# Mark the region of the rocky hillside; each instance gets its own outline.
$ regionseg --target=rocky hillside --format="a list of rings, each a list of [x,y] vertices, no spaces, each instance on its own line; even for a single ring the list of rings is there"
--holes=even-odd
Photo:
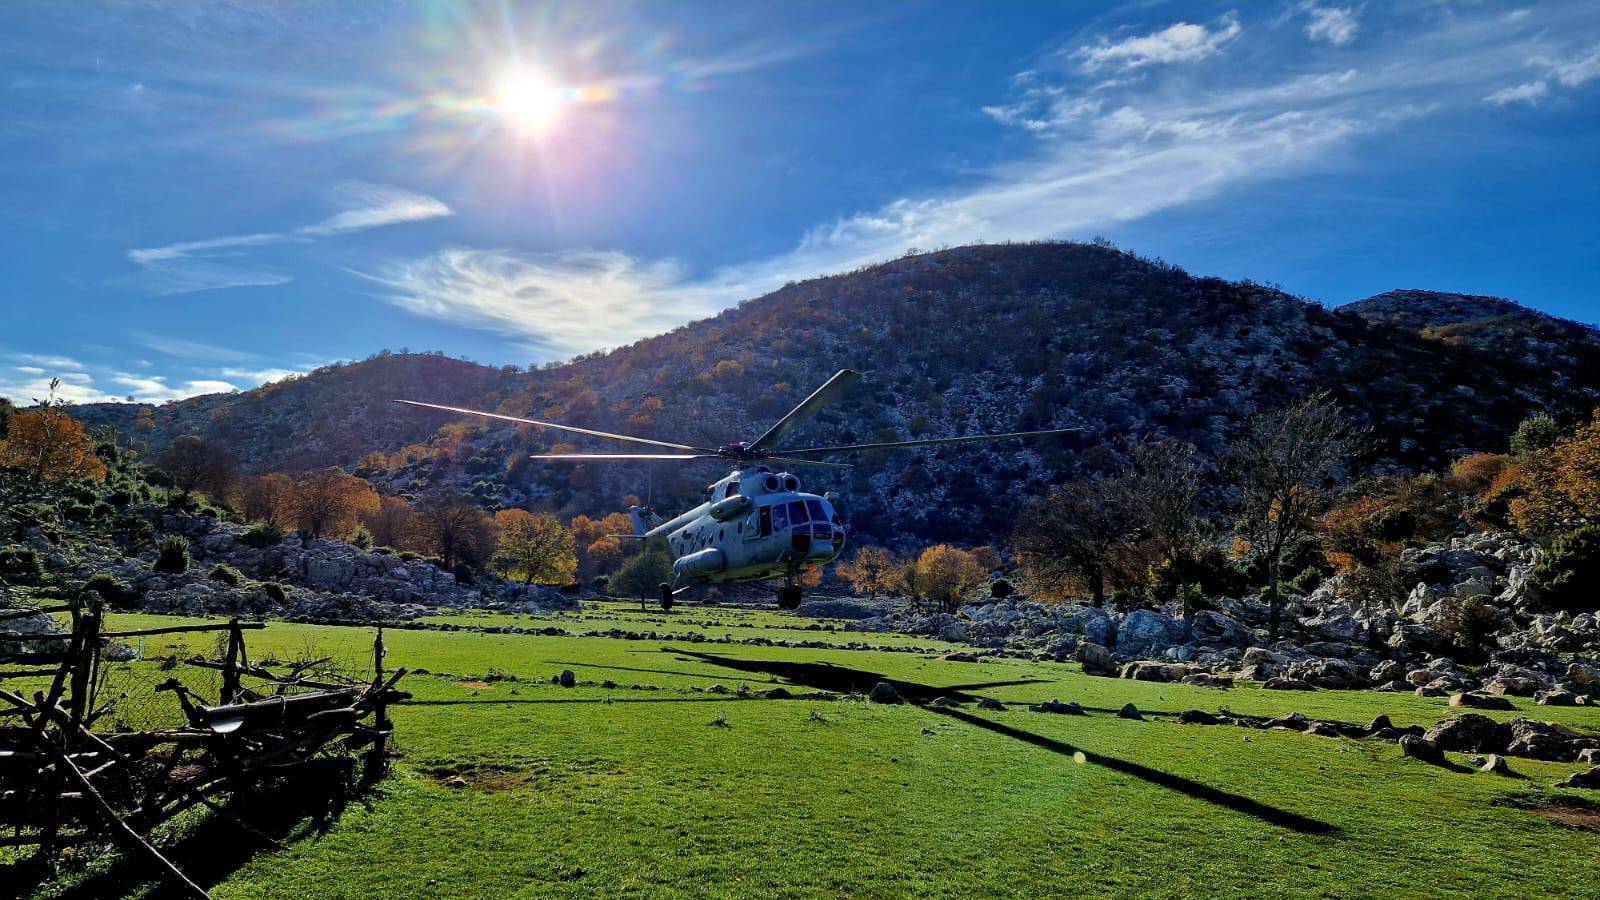
[[[1002,445],[861,456],[850,475],[801,473],[817,488],[844,490],[854,527],[881,537],[978,543],[1007,531],[1018,503],[1047,484],[1115,464],[1119,439],[1148,432],[1177,435],[1214,459],[1248,416],[1324,387],[1375,430],[1378,468],[1437,467],[1470,450],[1499,450],[1519,420],[1541,408],[1566,419],[1589,410],[1600,397],[1600,364],[1574,350],[1559,363],[1533,352],[1548,318],[1525,310],[1468,329],[1476,336],[1514,329],[1517,339],[1460,341],[1433,332],[1467,321],[1433,322],[1390,294],[1336,311],[1258,285],[1202,278],[1104,246],[1048,243],[955,248],[791,285],[711,318],[617,350],[535,370],[494,369],[434,356],[380,356],[253,391],[166,404],[142,419],[132,407],[84,407],[85,417],[131,429],[154,447],[184,432],[225,440],[255,471],[343,464],[390,492],[413,493],[439,483],[459,484],[490,505],[542,504],[569,514],[614,512],[629,495],[649,495],[659,507],[689,502],[718,471],[715,466],[540,465],[526,458],[563,440],[549,431],[450,421],[449,416],[389,405],[395,396],[440,401],[697,444],[752,438],[834,371],[847,365],[869,374],[848,400],[821,415],[795,443],[845,442],[1061,426],[1083,429],[1069,439],[1028,446]]]

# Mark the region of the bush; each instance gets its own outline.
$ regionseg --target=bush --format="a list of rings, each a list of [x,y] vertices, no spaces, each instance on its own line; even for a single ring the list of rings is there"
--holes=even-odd
[[[1451,641],[1458,660],[1469,663],[1485,662],[1494,647],[1492,636],[1500,626],[1499,612],[1481,597],[1451,597],[1445,599],[1440,614],[1435,622],[1435,629]]]
[[[1576,614],[1600,611],[1600,594],[1594,587],[1600,583],[1600,525],[1588,525],[1556,538],[1533,569],[1531,577],[1541,603],[1548,611],[1564,611]]]
[[[1316,590],[1325,579],[1324,573],[1315,566],[1307,566],[1292,578],[1285,582],[1284,586],[1289,592],[1303,596],[1308,596]]]
[[[280,584],[276,582],[262,582],[261,587],[270,599],[277,603],[286,603],[288,598],[285,588]]]
[[[83,587],[87,591],[96,592],[109,604],[115,608],[122,609],[132,608],[136,605],[138,594],[113,576],[107,573],[97,573],[89,578]]]
[[[363,524],[357,526],[349,541],[351,544],[364,551],[371,551],[373,548],[374,541],[371,531]]]
[[[648,550],[629,557],[609,579],[608,588],[613,595],[642,598],[658,596],[660,583],[671,581],[671,563],[666,554],[658,550]]]
[[[22,546],[7,546],[0,549],[0,582],[12,585],[41,585],[45,576],[44,566],[38,553],[30,547]]]
[[[237,587],[245,580],[242,574],[236,569],[228,565],[219,563],[211,567],[207,574],[208,579]]]
[[[156,544],[158,557],[152,567],[154,571],[169,574],[177,574],[187,570],[190,563],[189,542],[180,535],[170,534],[161,537]]]
[[[133,494],[127,489],[120,488],[110,492],[107,498],[108,502],[113,506],[120,508],[125,508],[133,502]]]
[[[1016,593],[1013,584],[1007,579],[1001,578],[991,582],[989,589],[989,593],[991,597],[998,600],[1007,598],[1012,596]]]
[[[279,527],[270,523],[257,523],[238,537],[239,542],[255,549],[263,549],[271,546],[275,546],[282,541],[285,532]]]

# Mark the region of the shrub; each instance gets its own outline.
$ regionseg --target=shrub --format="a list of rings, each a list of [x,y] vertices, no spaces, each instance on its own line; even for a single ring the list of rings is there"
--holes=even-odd
[[[1596,592],[1595,585],[1600,583],[1600,525],[1588,525],[1556,538],[1534,568],[1531,577],[1540,601],[1547,610],[1581,613],[1600,611],[1600,593]]]
[[[276,525],[269,523],[257,523],[238,537],[239,542],[255,549],[262,549],[276,545],[282,541],[284,534],[283,530]]]
[[[208,579],[237,587],[244,581],[242,574],[232,566],[219,563],[211,567],[207,574]]]
[[[1474,663],[1485,662],[1494,646],[1492,635],[1500,628],[1499,612],[1481,597],[1451,597],[1445,599],[1435,625],[1436,630],[1450,640],[1455,649],[1457,658],[1463,662]]]
[[[124,609],[135,607],[138,594],[109,573],[97,573],[89,578],[84,586],[84,590],[98,593],[108,603],[115,608]]]
[[[38,553],[30,547],[22,546],[0,547],[0,582],[15,585],[41,585],[44,579],[45,573],[42,561]]]
[[[262,582],[261,587],[270,599],[277,603],[283,603],[287,602],[287,594],[285,588],[280,584],[276,582]]]
[[[120,508],[125,508],[133,502],[133,495],[129,490],[122,488],[111,491],[107,498],[108,502],[113,506]]]
[[[171,574],[176,574],[186,571],[190,563],[189,542],[180,535],[170,534],[161,537],[156,544],[158,556],[152,567],[154,571]]]
[[[374,541],[371,531],[363,524],[357,526],[350,538],[349,543],[364,551],[370,551],[373,549]]]
[[[1292,593],[1304,596],[1310,596],[1325,579],[1324,573],[1315,566],[1307,566],[1296,575],[1285,583],[1285,587]]]
[[[647,598],[656,596],[661,583],[671,581],[671,563],[666,554],[658,550],[648,550],[628,558],[609,580],[608,588],[616,596]]]
[[[1015,594],[1015,588],[1009,580],[1004,578],[1000,578],[992,582],[989,587],[989,593],[991,597],[998,600],[1007,598]]]

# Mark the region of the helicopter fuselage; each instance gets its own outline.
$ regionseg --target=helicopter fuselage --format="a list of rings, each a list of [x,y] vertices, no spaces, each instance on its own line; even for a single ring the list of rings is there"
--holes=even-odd
[[[673,557],[673,590],[697,584],[718,584],[783,579],[789,584],[803,571],[835,561],[844,547],[847,533],[833,504],[836,496],[800,492],[798,480],[792,474],[776,472],[763,465],[737,470],[710,486],[706,502],[642,532],[644,539],[662,542]],[[635,531],[646,527],[640,520]]]

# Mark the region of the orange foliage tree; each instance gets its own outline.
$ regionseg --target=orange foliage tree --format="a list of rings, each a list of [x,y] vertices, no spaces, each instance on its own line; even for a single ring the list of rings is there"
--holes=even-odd
[[[535,582],[550,585],[570,584],[576,575],[577,565],[573,533],[549,513],[535,515],[523,509],[505,509],[495,513],[493,519],[497,537],[497,557],[509,577],[520,577],[524,584]]]
[[[319,538],[344,538],[353,531],[364,513],[369,513],[380,505],[379,497],[370,484],[335,467],[305,473],[294,478],[284,505],[285,518],[294,527]]]
[[[0,441],[0,466],[19,468],[29,472],[35,479],[104,481],[107,472],[106,465],[95,455],[93,444],[85,433],[81,424],[58,406],[48,405],[44,408],[18,413],[9,420],[5,440]]]
[[[1509,502],[1511,522],[1521,531],[1542,536],[1564,531],[1578,521],[1600,519],[1600,419],[1576,427],[1571,434],[1562,437],[1544,452],[1526,454],[1520,461],[1522,494]]]
[[[952,612],[960,606],[962,601],[987,580],[988,574],[974,553],[950,545],[940,544],[925,549],[918,557],[913,567],[913,593],[939,611]]]
[[[231,501],[235,508],[250,521],[263,522],[274,525],[282,525],[287,513],[287,502],[295,486],[289,477],[280,473],[274,473],[266,475],[244,478],[236,483]]]

